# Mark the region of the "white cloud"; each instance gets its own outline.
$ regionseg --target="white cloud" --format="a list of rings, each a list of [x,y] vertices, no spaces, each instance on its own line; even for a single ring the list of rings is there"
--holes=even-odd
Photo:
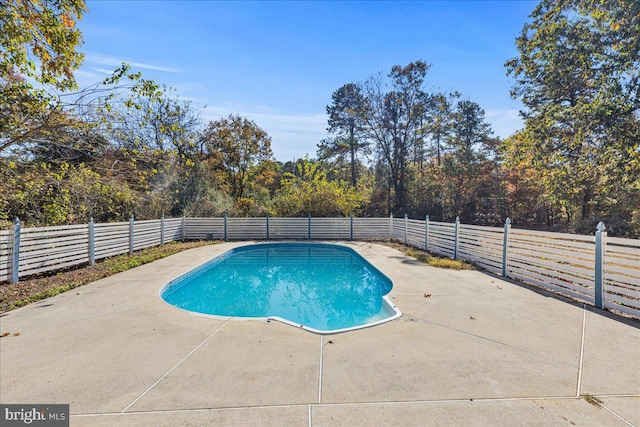
[[[87,69],[79,69],[74,72],[74,75],[80,87],[84,86],[85,84],[92,83],[99,81],[104,79],[104,75],[102,73],[98,73]]]
[[[231,114],[236,114],[254,121],[257,125],[268,133],[272,140],[272,148],[275,158],[280,161],[286,161],[303,157],[307,155],[314,158],[319,141],[326,137],[327,118],[325,114],[290,114],[280,113],[263,106],[250,106],[238,104],[230,104],[223,106],[215,106],[205,107],[202,114],[202,118],[206,122],[226,117]]]
[[[113,74],[114,70],[112,69],[99,68],[95,67],[91,67],[91,70],[95,71],[102,74],[109,75],[109,76]]]
[[[177,68],[171,67],[161,66],[153,64],[148,64],[129,60],[121,58],[116,58],[99,54],[85,54],[85,62],[89,64],[95,64],[115,67],[119,67],[124,62],[128,63],[133,68],[137,68],[158,71],[172,73],[181,73],[184,71]]]

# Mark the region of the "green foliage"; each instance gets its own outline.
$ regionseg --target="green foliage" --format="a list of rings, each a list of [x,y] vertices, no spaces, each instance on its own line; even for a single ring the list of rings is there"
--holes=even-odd
[[[9,76],[23,81],[27,78],[32,78],[41,83],[54,86],[59,89],[74,89],[76,85],[73,73],[82,63],[83,54],[75,50],[81,42],[81,34],[75,23],[87,9],[84,0],[34,0],[30,1],[12,0],[4,0],[0,6],[0,68],[0,78],[4,80]]]
[[[352,83],[348,83],[332,94],[332,104],[327,106],[326,110],[329,117],[328,121],[330,138],[322,141],[318,146],[319,160],[326,160],[333,159],[339,164],[345,163],[349,164],[351,186],[355,187],[358,180],[358,156],[369,154],[369,142],[366,136],[366,130],[364,116],[365,98],[359,85]]]
[[[270,146],[271,140],[267,133],[258,127],[254,122],[239,116],[231,114],[228,118],[210,122],[203,132],[201,137],[212,160],[215,167],[219,168],[223,175],[231,196],[236,200],[243,197],[248,181],[249,171],[259,163],[270,159],[272,155]]]
[[[553,210],[561,212],[570,223],[597,222],[596,218],[631,218],[632,212],[640,203],[638,184],[640,177],[640,83],[638,72],[640,65],[640,4],[633,0],[615,1],[603,0],[575,1],[544,1],[533,11],[531,23],[526,24],[517,42],[520,56],[507,62],[508,72],[517,79],[512,94],[520,97],[529,110],[524,113],[525,129],[504,143],[504,154],[508,166],[514,167],[525,162],[537,174],[544,189],[544,198]]]
[[[493,132],[489,123],[485,122],[485,111],[476,103],[469,100],[461,100],[457,104],[455,109],[452,114],[452,135],[446,140],[451,147],[460,161],[469,165],[474,163],[474,149],[479,145],[485,145]]]
[[[298,170],[296,175],[285,173],[282,182],[282,187],[278,192],[272,203],[273,216],[298,217],[309,215],[320,217],[345,216],[355,214],[362,204],[363,196],[346,182],[334,181],[327,181],[326,172],[320,168],[320,163],[306,159],[298,163]]]
[[[81,0],[34,0],[30,1],[8,0],[0,4],[0,152],[17,142],[26,133],[25,129],[36,131],[60,125],[67,119],[49,107],[57,98],[43,88],[51,87],[56,90],[69,90],[77,88],[73,73],[83,62],[83,54],[75,50],[81,43],[81,34],[75,24],[86,10],[85,2]]]
[[[133,212],[135,204],[135,194],[120,184],[101,179],[100,175],[83,165],[74,166],[64,163],[54,168],[44,163],[36,163],[25,167],[9,166],[4,180],[0,181],[0,191],[3,195],[2,201],[6,210],[6,219],[17,217],[30,226],[43,225],[58,225],[85,222],[92,216],[97,222],[124,220]]]
[[[451,133],[455,119],[453,113],[455,100],[461,96],[458,92],[446,93],[436,93],[431,95],[425,117],[426,124],[422,132],[431,136],[435,147],[435,154],[438,167],[441,165],[441,159],[443,152],[443,145]]]
[[[231,213],[233,209],[234,203],[233,199],[227,194],[210,186],[201,197],[188,204],[184,208],[184,214],[188,216],[201,217],[219,217],[225,214]]]
[[[363,86],[362,93],[365,98],[362,116],[367,128],[368,135],[375,143],[380,160],[387,171],[388,196],[390,207],[389,212],[399,213],[407,210],[408,167],[411,159],[410,154],[423,129],[423,120],[428,104],[428,96],[425,90],[425,80],[430,64],[420,60],[404,66],[394,65],[388,76],[389,81],[382,80],[379,76],[370,78]]]

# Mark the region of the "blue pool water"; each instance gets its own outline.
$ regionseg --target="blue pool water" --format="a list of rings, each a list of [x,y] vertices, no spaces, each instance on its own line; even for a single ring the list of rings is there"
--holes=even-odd
[[[392,288],[391,281],[352,249],[338,245],[307,243],[279,243],[275,244],[257,244],[235,248],[162,287],[161,296],[166,302],[180,308],[200,313],[223,316],[273,318],[320,333],[333,332],[379,323],[399,316],[400,312],[384,297]]]

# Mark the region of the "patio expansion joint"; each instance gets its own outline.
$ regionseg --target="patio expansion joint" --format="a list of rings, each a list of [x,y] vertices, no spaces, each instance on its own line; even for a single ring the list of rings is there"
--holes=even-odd
[[[601,402],[598,402],[598,406],[599,406],[613,415],[619,419],[623,422],[632,427],[634,427],[634,424],[627,420],[623,417],[614,411],[609,408]]]
[[[319,370],[318,391],[318,403],[322,403],[322,387],[323,365],[323,355],[324,337],[322,334],[320,337],[320,347],[319,366]]]
[[[579,397],[581,393],[581,388],[583,365],[584,347],[585,341],[586,319],[586,304],[583,304],[583,314],[582,327],[581,340],[580,353],[578,374],[576,392],[576,397]]]
[[[238,406],[208,407],[177,409],[145,410],[139,411],[73,414],[69,415],[76,418],[106,416],[126,416],[152,414],[185,413],[193,412],[220,411],[232,411],[289,408],[307,408],[309,415],[311,421],[313,408],[329,407],[364,406],[402,405],[421,404],[471,403],[509,402],[551,400],[556,401],[579,400],[584,399],[581,397],[569,396],[536,396],[534,397],[506,397],[462,398],[423,400],[372,401],[363,402],[306,403]],[[599,398],[624,397],[640,397],[640,394],[604,394],[592,396]],[[600,405],[606,410],[622,420],[625,420],[613,411],[601,404]]]
[[[192,350],[176,364],[161,377],[153,384],[149,387],[133,401],[126,407],[122,411],[123,414],[136,403],[157,385],[186,360],[203,345],[211,338],[215,335],[227,325],[232,318],[228,318],[225,322],[206,338],[197,346]]]

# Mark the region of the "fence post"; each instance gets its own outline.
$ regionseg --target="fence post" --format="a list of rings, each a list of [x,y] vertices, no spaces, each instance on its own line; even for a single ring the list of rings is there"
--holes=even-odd
[[[406,213],[404,216],[404,243],[406,246],[408,241],[407,237],[408,219],[408,217]]]
[[[224,241],[227,241],[227,215],[225,212],[224,217]]]
[[[392,212],[390,215],[390,224],[389,233],[389,237],[392,242],[393,239],[393,224],[394,220]]]
[[[181,239],[183,243],[186,239],[186,217],[183,213],[182,219],[181,230]]]
[[[425,218],[425,238],[424,249],[426,253],[428,250],[429,230],[429,215],[426,215]]]
[[[129,221],[129,255],[133,254],[134,250],[134,217],[132,214]]]
[[[94,221],[92,217],[90,217],[88,225],[88,256],[90,265],[95,265],[95,242],[94,225]]]
[[[17,283],[19,280],[19,261],[20,243],[20,239],[21,227],[19,218],[16,217],[14,223],[13,231],[12,248],[12,270],[11,283]]]
[[[164,214],[162,214],[160,224],[161,228],[160,233],[160,244],[162,245],[164,244],[165,236],[165,219]]]
[[[353,216],[351,213],[350,218],[350,240],[353,240],[353,224],[354,218],[353,220]]]
[[[604,223],[599,221],[595,235],[595,304],[597,308],[604,308],[604,251],[606,243],[605,241],[606,237],[606,229]]]
[[[308,239],[311,240],[311,215],[309,212],[308,217]]]
[[[458,260],[458,254],[459,234],[459,230],[460,220],[459,216],[457,216],[455,221],[455,225],[454,246],[454,260]]]
[[[266,215],[266,239],[269,240],[269,215]]]
[[[502,274],[501,272],[502,277],[508,277],[508,254],[509,238],[509,234],[511,226],[511,221],[508,217],[505,222],[503,236],[503,243],[502,266]]]

